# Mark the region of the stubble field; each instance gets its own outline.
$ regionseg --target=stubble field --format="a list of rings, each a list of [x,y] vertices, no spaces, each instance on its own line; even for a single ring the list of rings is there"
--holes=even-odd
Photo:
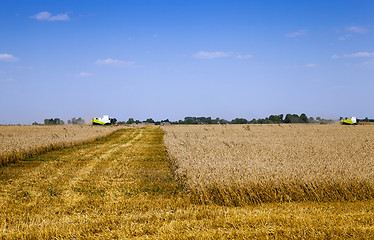
[[[274,188],[268,187],[269,182],[282,183],[286,190],[295,186],[297,194],[288,196],[300,196],[298,185],[294,184],[293,179],[301,179],[303,185],[309,180],[328,179],[343,184],[342,180],[345,175],[358,182],[367,180],[372,168],[373,154],[370,146],[373,142],[373,129],[364,127],[275,125],[271,126],[183,126],[124,128],[96,141],[26,157],[0,168],[0,239],[7,239],[374,239],[374,200],[370,199],[372,192],[370,178],[366,186],[367,193],[360,195],[357,185],[352,185],[356,198],[346,199],[332,189],[331,193],[340,197],[317,199],[296,199],[286,198],[287,191],[276,188],[284,198],[263,197]],[[340,143],[339,136],[344,140],[359,138],[353,143],[347,144],[345,148],[328,142]],[[355,169],[351,175],[339,167],[342,163]],[[248,189],[253,189],[253,181],[258,187],[253,195],[248,195]],[[347,157],[341,157],[342,152],[356,158],[356,163]],[[307,166],[320,173],[316,175],[307,172]],[[322,144],[318,149],[316,141],[322,138]],[[339,160],[339,164],[334,164],[330,159]],[[311,163],[301,159],[310,159],[314,156]],[[270,175],[278,168],[277,175]]]

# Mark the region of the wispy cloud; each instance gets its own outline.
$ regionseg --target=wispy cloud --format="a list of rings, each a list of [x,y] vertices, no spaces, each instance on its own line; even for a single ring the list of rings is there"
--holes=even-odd
[[[4,53],[2,54],[0,54],[0,61],[12,62],[17,61],[18,61],[18,58],[10,54]]]
[[[249,54],[243,55],[240,54],[235,57],[238,59],[248,59],[253,57],[253,56]]]
[[[338,40],[342,41],[347,40],[347,39],[352,37],[355,34],[364,34],[370,31],[366,28],[358,26],[352,26],[354,25],[350,26],[344,27],[344,32],[348,32],[350,33],[343,36],[338,37]],[[338,29],[338,32],[340,32],[342,31]]]
[[[374,69],[374,60],[368,60],[370,61],[366,61],[358,64],[358,66],[366,68]]]
[[[80,73],[76,75],[79,77],[90,77],[94,76],[94,74],[87,72],[80,72]]]
[[[368,31],[369,30],[363,27],[355,26],[349,26],[344,29],[349,32],[364,34],[362,33],[367,33]]]
[[[141,66],[136,65],[136,62],[134,61],[124,61],[116,59],[109,58],[101,60],[101,59],[96,60],[95,64],[100,65],[105,65],[120,66],[132,68],[136,68]]]
[[[356,53],[340,55],[333,55],[332,57],[333,59],[350,58],[361,58],[370,57],[374,57],[374,52],[358,52]]]
[[[201,59],[211,59],[222,58],[232,56],[233,53],[231,52],[219,52],[221,51],[211,52],[201,51],[194,54],[193,55],[194,58]]]
[[[317,64],[310,63],[305,65],[307,68],[312,68],[317,67]]]
[[[293,38],[294,38],[307,35],[307,31],[306,29],[302,29],[300,30],[295,32],[289,33],[286,34],[286,37]]]
[[[41,21],[66,21],[70,20],[70,16],[69,18],[68,14],[62,14],[52,15],[51,13],[47,12],[40,12],[30,17],[31,18]]]

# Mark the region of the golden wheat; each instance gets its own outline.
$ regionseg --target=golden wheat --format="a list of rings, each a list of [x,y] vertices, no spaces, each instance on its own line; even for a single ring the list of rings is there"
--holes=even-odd
[[[165,143],[171,158],[174,162],[176,175],[184,180],[198,202],[207,203],[211,202],[232,205],[241,205],[251,203],[297,201],[303,201],[307,200],[318,201],[362,200],[374,198],[374,126],[306,125],[225,125],[207,126],[165,126]]]
[[[71,146],[102,137],[118,129],[118,127],[86,126],[78,126],[64,125],[62,126],[0,126],[0,166],[33,155],[58,148]]]
[[[195,204],[179,181],[174,181],[163,142],[163,133],[158,127],[128,128],[117,131],[108,137],[79,146],[52,151],[0,168],[0,239],[374,239],[374,200],[366,201],[321,203],[313,202],[269,203],[237,207],[223,206],[212,204]]]

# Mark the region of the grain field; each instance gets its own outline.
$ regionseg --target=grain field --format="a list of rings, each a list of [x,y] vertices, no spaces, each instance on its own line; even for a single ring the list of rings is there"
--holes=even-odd
[[[313,201],[323,202],[330,201],[349,201],[374,199],[374,126],[309,125],[285,125],[251,125],[181,126],[165,126],[165,143],[175,167],[176,175],[185,181],[186,185],[194,194],[197,202],[206,203],[212,202],[227,205],[238,205],[268,202]]]
[[[186,187],[183,182],[174,178],[173,166],[169,160],[163,140],[164,134],[160,128],[154,126],[141,128],[125,128],[97,141],[77,146],[55,150],[26,158],[0,168],[0,239],[374,239],[374,201],[336,202],[279,202],[233,207],[220,204],[206,204],[196,203],[194,196]]]
[[[13,125],[15,126],[0,126],[0,166],[15,162],[16,160],[58,148],[72,146],[97,139],[118,130],[120,127],[103,126],[71,125],[45,126],[46,125],[20,126]]]

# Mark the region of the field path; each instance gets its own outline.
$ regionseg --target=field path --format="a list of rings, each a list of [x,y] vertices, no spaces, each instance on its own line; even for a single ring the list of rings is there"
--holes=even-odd
[[[27,159],[0,169],[0,236],[5,236],[16,239],[25,238],[46,238],[55,237],[70,238],[104,237],[134,237],[147,233],[147,229],[133,229],[132,221],[134,211],[146,214],[149,207],[159,202],[166,203],[180,192],[180,185],[173,181],[162,140],[163,133],[160,128],[152,127],[132,128],[120,130],[106,138],[86,145],[54,151],[35,157]],[[138,216],[136,221],[143,221]]]
[[[374,219],[373,215],[374,201],[359,202],[315,203],[278,203],[253,206],[234,207],[194,204],[182,184],[174,180],[163,141],[163,131],[158,126],[122,129],[105,138],[85,145],[53,151],[0,168],[0,239],[254,239],[374,239]]]

